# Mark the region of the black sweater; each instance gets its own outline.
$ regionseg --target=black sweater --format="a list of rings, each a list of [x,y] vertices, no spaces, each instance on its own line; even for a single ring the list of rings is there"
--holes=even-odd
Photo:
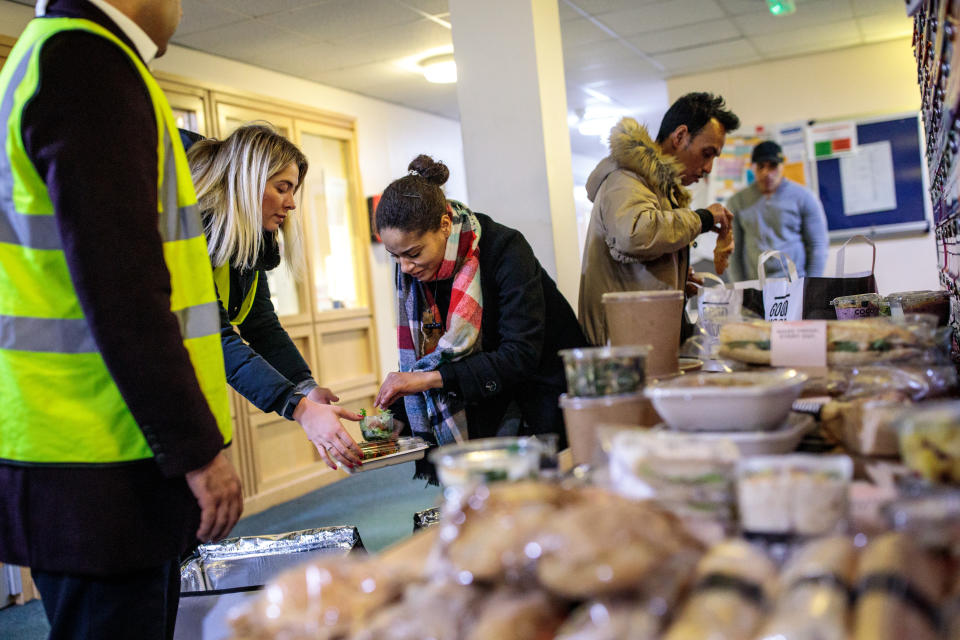
[[[558,405],[558,397],[566,388],[562,362],[557,354],[559,350],[587,345],[573,310],[536,258],[529,244],[520,232],[496,222],[485,214],[475,213],[482,229],[478,250],[483,306],[481,325],[481,351],[458,361],[439,366],[445,390],[462,396],[466,406],[470,438],[496,436],[511,402],[515,402],[523,420],[523,434],[554,432],[564,436],[562,414]],[[445,322],[453,279],[437,282],[437,303]],[[402,412],[402,402],[397,402],[394,408]]]

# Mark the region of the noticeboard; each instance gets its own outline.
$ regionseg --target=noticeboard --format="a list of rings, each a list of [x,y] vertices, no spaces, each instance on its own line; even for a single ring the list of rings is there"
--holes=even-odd
[[[816,160],[815,174],[818,192],[826,214],[831,240],[859,234],[871,236],[893,234],[927,232],[931,226],[931,215],[926,168],[923,158],[921,130],[918,115],[910,114],[857,122],[857,151],[851,156]]]

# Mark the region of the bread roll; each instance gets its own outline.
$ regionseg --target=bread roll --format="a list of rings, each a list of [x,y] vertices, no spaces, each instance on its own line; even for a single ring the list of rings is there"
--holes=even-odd
[[[781,575],[781,591],[774,613],[766,622],[756,640],[846,640],[849,603],[849,589],[855,577],[856,561],[856,551],[849,537],[843,536],[830,536],[807,544],[788,562]]]
[[[897,360],[918,355],[921,346],[913,333],[904,327],[882,319],[866,319],[862,320],[827,321],[827,365],[842,365],[869,364],[877,362]],[[726,323],[720,328],[720,356],[752,364],[770,365],[771,322],[761,321]]]
[[[766,604],[775,592],[777,571],[770,560],[760,551],[743,541],[736,540],[722,543],[713,547],[701,561],[697,568],[698,584],[665,635],[663,640],[750,640],[761,620]]]
[[[940,637],[936,625],[936,612],[942,599],[945,579],[943,565],[921,549],[904,533],[887,533],[872,541],[861,555],[858,573],[858,595],[854,618],[854,640],[934,640]]]

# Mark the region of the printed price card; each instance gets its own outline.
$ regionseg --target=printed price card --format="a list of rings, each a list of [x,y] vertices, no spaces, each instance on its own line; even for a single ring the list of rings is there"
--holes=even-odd
[[[800,367],[825,368],[827,364],[827,323],[823,320],[801,321],[771,323],[771,365],[775,367]]]

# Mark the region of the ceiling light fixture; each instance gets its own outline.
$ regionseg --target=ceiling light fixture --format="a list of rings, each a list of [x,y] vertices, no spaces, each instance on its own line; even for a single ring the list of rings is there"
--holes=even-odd
[[[426,58],[420,61],[419,65],[426,80],[432,83],[455,83],[457,80],[457,69],[453,54],[444,54]]]
[[[792,14],[796,11],[796,7],[795,0],[767,0],[768,10],[775,16],[780,16]]]

